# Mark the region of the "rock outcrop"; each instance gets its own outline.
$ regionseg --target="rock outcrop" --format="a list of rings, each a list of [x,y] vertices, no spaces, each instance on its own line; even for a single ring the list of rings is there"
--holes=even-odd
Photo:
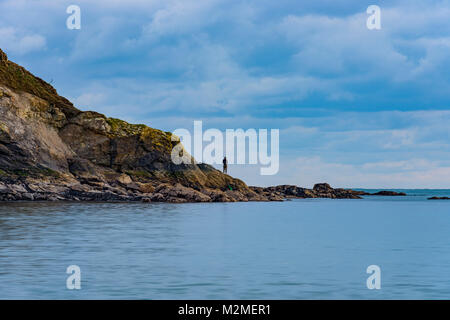
[[[402,192],[388,191],[379,191],[379,192],[371,194],[369,195],[380,196],[406,196],[406,193]]]
[[[7,55],[0,49],[0,200],[78,200],[123,201],[137,200],[178,202],[183,201],[234,201],[267,200],[254,192],[243,182],[221,172],[206,164],[197,164],[193,158],[187,155],[191,159],[190,164],[175,165],[171,160],[171,150],[180,141],[170,133],[151,128],[145,125],[134,125],[118,119],[109,118],[97,112],[83,112],[74,107],[72,103],[59,95],[51,85],[33,75],[22,67],[8,60]]]
[[[271,187],[264,188],[258,187],[251,187],[251,189],[257,193],[266,197],[293,198],[319,198],[342,199],[362,199],[359,195],[354,194],[354,190],[340,189],[341,188],[336,189],[332,188],[329,184],[325,183],[321,183],[314,185],[313,189],[302,188],[294,185],[283,185]]]
[[[450,197],[437,197],[436,196],[428,198],[428,200],[450,200]]]
[[[206,164],[198,164],[188,154],[189,164],[175,165],[171,160],[171,153],[174,146],[180,141],[170,133],[151,128],[145,125],[135,125],[91,111],[81,112],[67,99],[59,95],[51,85],[9,60],[6,54],[0,49],[0,201],[30,200],[120,201],[179,202],[279,201],[289,197],[306,198],[322,197],[355,199],[360,197],[350,190],[334,189],[327,184],[318,184],[311,190],[293,186],[280,186],[267,188],[249,187],[242,181],[225,174]]]

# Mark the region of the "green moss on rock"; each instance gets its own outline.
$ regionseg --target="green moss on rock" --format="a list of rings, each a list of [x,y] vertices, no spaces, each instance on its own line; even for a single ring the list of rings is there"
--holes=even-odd
[[[114,136],[123,136],[136,135],[140,135],[142,131],[146,128],[146,126],[142,124],[130,124],[125,121],[119,119],[113,118],[107,118],[106,120],[111,129],[110,134]]]
[[[170,153],[174,145],[171,140],[172,133],[159,130],[148,127],[146,127],[141,131],[140,139],[145,143],[150,143],[156,149],[161,151]]]

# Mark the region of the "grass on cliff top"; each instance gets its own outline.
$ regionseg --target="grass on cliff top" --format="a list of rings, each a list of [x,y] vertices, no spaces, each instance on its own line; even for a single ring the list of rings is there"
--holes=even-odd
[[[106,120],[107,122],[111,128],[111,133],[115,136],[123,136],[136,135],[140,135],[142,132],[147,126],[142,124],[130,124],[125,121],[119,119],[113,118],[107,118]]]
[[[149,140],[155,148],[160,149],[171,152],[173,146],[173,142],[171,141],[172,133],[152,128],[142,124],[130,124],[127,122],[119,119],[113,118],[107,118],[106,120],[111,128],[111,135],[121,137],[126,136],[135,135],[139,136],[141,140],[145,141]]]
[[[5,54],[0,50],[0,54],[2,58],[0,61],[0,84],[4,85],[12,89],[32,94],[37,96],[61,108],[64,113],[70,117],[79,113],[80,111],[74,107],[70,101],[58,95],[56,90],[49,84],[43,80],[33,75],[24,68],[8,60],[7,59]]]
[[[172,141],[172,133],[159,130],[148,127],[145,127],[141,134],[140,138],[144,141],[148,139],[149,139],[156,148],[171,153],[173,146],[177,143]]]

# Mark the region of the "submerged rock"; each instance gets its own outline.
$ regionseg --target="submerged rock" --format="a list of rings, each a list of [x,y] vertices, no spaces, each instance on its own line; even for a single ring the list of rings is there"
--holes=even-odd
[[[379,191],[379,192],[371,194],[369,195],[382,196],[406,196],[406,193],[402,192],[386,191]]]
[[[450,197],[437,197],[436,196],[428,198],[428,200],[450,200]]]

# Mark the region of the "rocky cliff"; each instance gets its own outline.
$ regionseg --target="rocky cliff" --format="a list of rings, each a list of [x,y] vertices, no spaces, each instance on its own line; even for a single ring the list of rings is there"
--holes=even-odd
[[[59,95],[51,85],[9,60],[4,52],[0,50],[0,201],[25,200],[140,201],[191,202],[228,201],[258,201],[281,200],[287,197],[310,197],[359,198],[354,194],[346,190],[318,187],[312,190],[289,186],[265,188],[249,187],[243,182],[221,172],[206,164],[198,164],[192,159],[191,164],[174,165],[169,154],[177,141],[172,141],[172,134],[142,125],[135,125],[94,112],[83,112],[74,107],[72,103]]]

